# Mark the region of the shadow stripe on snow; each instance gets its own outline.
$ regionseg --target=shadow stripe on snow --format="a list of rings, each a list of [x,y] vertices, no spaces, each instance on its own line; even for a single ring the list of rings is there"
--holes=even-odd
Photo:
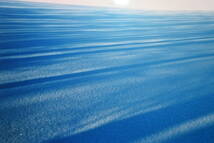
[[[167,64],[171,63],[182,62],[190,60],[197,60],[197,59],[214,57],[214,54],[204,54],[206,55],[201,55],[189,57],[179,58],[175,59],[158,61],[145,63],[141,64],[137,64],[121,66],[117,67],[112,67],[100,69],[89,71],[82,72],[76,73],[67,74],[56,76],[40,78],[27,80],[14,82],[8,83],[0,84],[0,89],[16,88],[17,87],[26,86],[35,84],[39,84],[48,82],[53,81],[65,79],[69,79],[81,77],[88,76],[110,72],[122,71],[131,69],[132,68],[146,67],[153,66],[161,64]]]
[[[7,63],[9,64],[11,62],[20,63],[18,62],[23,63],[23,62],[25,63],[29,61],[31,62],[33,61],[50,60],[50,59],[63,58],[67,57],[83,55],[94,54],[103,53],[116,52],[131,51],[149,48],[164,48],[170,46],[174,46],[172,47],[179,46],[190,44],[192,45],[197,44],[201,44],[205,43],[206,44],[210,43],[214,43],[214,41],[212,40],[208,40],[206,41],[193,41],[177,43],[164,44],[160,45],[144,46],[137,47],[131,48],[124,48],[106,49],[102,50],[88,51],[79,52],[69,53],[58,54],[50,55],[40,56],[32,57],[16,58],[4,59],[0,60],[0,63]]]

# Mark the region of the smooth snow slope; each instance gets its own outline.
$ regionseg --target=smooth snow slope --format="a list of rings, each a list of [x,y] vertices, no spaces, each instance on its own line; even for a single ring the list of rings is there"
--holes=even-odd
[[[130,143],[134,142],[139,143],[214,143],[214,137],[214,19],[214,13],[204,12],[173,13],[161,12],[137,12],[124,10],[45,4],[9,1],[0,1],[0,143]]]

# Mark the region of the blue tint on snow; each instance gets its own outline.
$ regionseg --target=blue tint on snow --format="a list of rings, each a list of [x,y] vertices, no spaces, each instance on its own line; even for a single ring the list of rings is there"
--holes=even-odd
[[[141,143],[214,143],[214,138],[214,32],[214,12],[165,12],[137,11],[65,5],[10,1],[2,0],[0,4],[0,133],[0,143],[7,143]]]

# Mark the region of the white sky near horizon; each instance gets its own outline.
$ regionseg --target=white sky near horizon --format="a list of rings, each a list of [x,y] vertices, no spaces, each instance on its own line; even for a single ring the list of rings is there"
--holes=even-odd
[[[21,0],[24,1],[43,2],[60,3],[64,4],[81,5],[97,6],[112,7],[121,7],[133,9],[148,10],[192,10],[193,10],[214,11],[214,0],[128,0],[130,1],[128,5],[119,5],[115,3],[115,0]],[[119,0],[122,1],[124,0]]]

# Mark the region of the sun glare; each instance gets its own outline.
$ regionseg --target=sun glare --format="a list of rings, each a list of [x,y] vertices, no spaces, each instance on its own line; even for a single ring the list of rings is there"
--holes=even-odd
[[[127,6],[129,4],[129,0],[113,0],[116,5],[125,6]]]

